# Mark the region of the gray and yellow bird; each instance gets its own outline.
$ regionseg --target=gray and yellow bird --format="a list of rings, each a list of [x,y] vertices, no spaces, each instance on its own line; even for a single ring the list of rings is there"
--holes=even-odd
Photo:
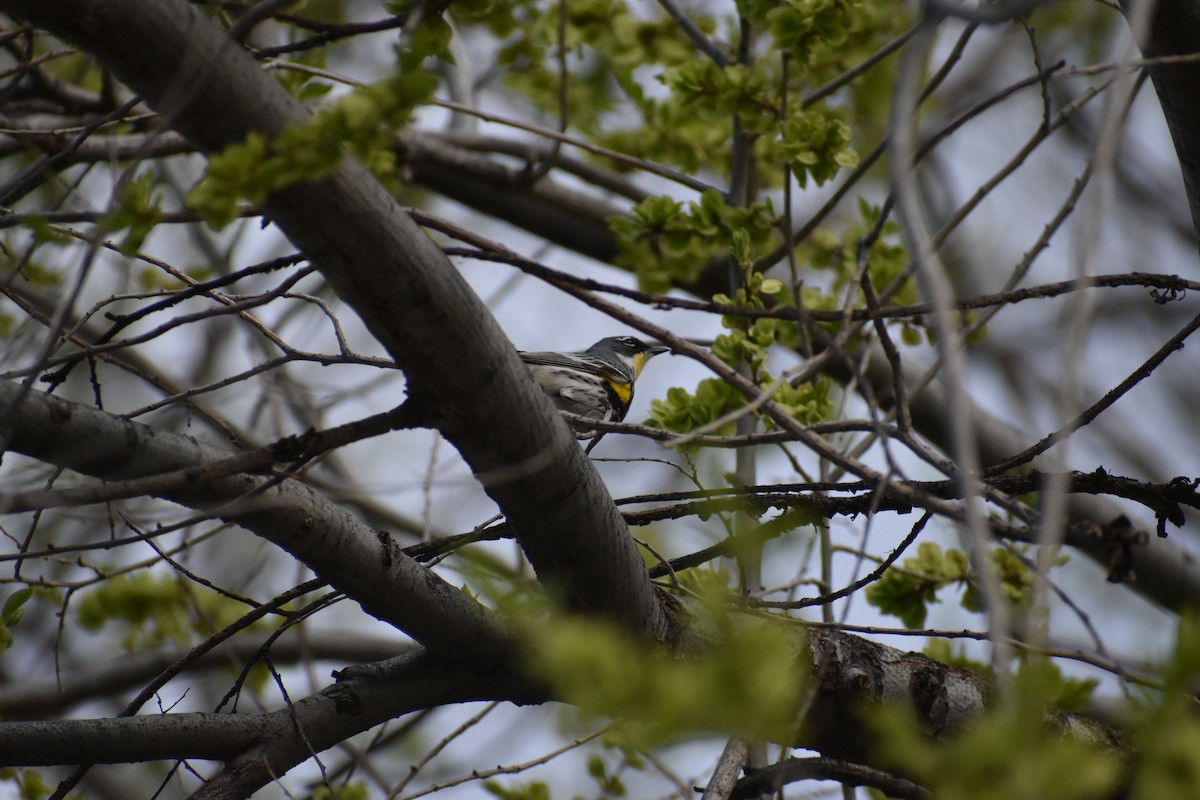
[[[650,345],[632,336],[605,337],[582,352],[519,352],[520,357],[529,367],[534,377],[558,409],[592,419],[620,422],[624,419],[631,405],[635,382],[647,362],[656,355],[667,352],[670,348]],[[572,426],[577,439],[597,438],[594,430],[573,422]]]

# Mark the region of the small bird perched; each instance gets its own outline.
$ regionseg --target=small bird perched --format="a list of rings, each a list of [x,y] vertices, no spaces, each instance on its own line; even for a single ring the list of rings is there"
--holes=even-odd
[[[623,421],[632,403],[634,383],[648,360],[656,355],[669,351],[668,347],[652,346],[632,336],[605,337],[583,352],[519,352],[520,357],[529,367],[535,378],[558,409],[601,421]],[[572,424],[577,439],[595,438],[588,450],[598,441],[597,431]]]

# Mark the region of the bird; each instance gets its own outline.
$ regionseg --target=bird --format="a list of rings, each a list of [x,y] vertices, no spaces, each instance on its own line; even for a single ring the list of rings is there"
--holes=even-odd
[[[633,336],[617,336],[603,338],[585,350],[577,352],[544,351],[540,352],[519,351],[519,355],[541,387],[558,409],[596,420],[620,422],[624,419],[632,403],[634,384],[646,363],[656,355],[668,352],[668,347],[650,345]],[[591,450],[599,440],[596,430],[576,422],[571,422],[576,439],[593,439],[587,450]]]

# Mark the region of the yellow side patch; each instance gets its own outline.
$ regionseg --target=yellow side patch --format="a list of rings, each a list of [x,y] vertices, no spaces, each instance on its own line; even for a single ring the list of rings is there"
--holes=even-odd
[[[609,379],[608,383],[612,390],[620,400],[622,404],[627,404],[631,401],[632,395],[632,385],[628,383],[623,383]]]

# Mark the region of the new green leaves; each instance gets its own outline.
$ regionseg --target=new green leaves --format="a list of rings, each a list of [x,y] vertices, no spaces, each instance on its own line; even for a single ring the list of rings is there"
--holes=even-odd
[[[804,671],[796,650],[794,634],[783,626],[745,620],[716,620],[725,638],[707,651],[704,659],[678,658],[655,650],[609,622],[592,618],[558,619],[526,630],[524,654],[534,672],[549,682],[557,695],[586,710],[645,722],[647,736],[677,736],[681,731],[718,730],[784,738],[793,732],[804,682]]]
[[[924,626],[929,604],[938,602],[937,591],[952,585],[964,587],[961,606],[972,612],[983,612],[984,606],[967,554],[954,549],[943,550],[936,543],[924,542],[917,547],[917,556],[904,559],[902,568],[893,567],[867,589],[867,600],[885,614],[898,617],[907,628],[916,629]],[[1021,606],[1027,599],[1035,578],[1031,569],[1015,554],[1004,548],[996,548],[988,557],[997,571],[1001,590],[1005,599],[1014,606]]]
[[[206,175],[190,192],[187,203],[209,223],[220,228],[236,218],[241,201],[260,204],[273,192],[302,181],[316,181],[330,174],[338,165],[344,152],[349,152],[382,179],[390,179],[395,171],[394,147],[398,130],[407,124],[415,107],[429,99],[439,83],[435,72],[423,67],[429,57],[449,58],[447,49],[452,33],[448,24],[438,15],[428,15],[406,31],[406,37],[397,51],[397,70],[392,76],[374,85],[362,87],[316,112],[303,123],[289,123],[273,141],[257,131],[210,157]],[[284,86],[304,99],[320,95],[323,89],[308,82],[284,81]]]
[[[23,616],[23,607],[33,595],[34,591],[33,587],[26,587],[15,592],[7,597],[0,612],[0,653],[12,646],[13,638],[11,627],[16,625]]]

